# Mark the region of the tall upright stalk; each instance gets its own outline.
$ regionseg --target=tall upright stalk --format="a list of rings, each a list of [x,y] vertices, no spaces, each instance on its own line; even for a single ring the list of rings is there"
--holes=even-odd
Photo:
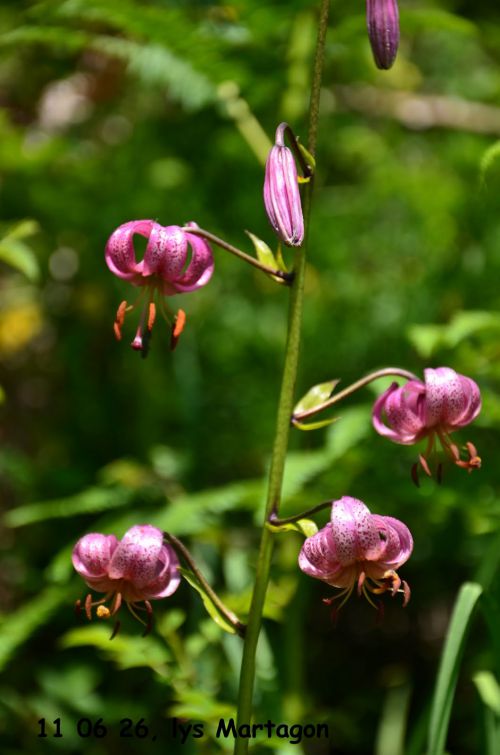
[[[265,522],[271,514],[278,515],[280,503],[291,418],[293,407],[298,364],[303,303],[305,269],[311,201],[314,177],[305,186],[304,204],[305,238],[303,246],[297,249],[294,262],[295,277],[291,288],[286,349],[275,435],[269,475]],[[243,651],[238,701],[238,726],[250,723],[252,714],[256,651],[261,627],[263,608],[269,581],[274,536],[264,523],[257,564],[256,575]],[[317,42],[312,81],[309,115],[308,141],[307,148],[314,155],[316,147],[321,82],[329,8],[329,0],[321,0]],[[248,739],[238,737],[235,741],[234,755],[243,755],[248,752]]]

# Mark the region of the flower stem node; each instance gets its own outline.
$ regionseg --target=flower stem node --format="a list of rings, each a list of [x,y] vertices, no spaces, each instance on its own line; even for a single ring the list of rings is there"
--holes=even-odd
[[[367,506],[362,502],[347,495],[332,503],[330,522],[316,534],[306,539],[299,555],[299,567],[307,574],[340,589],[338,594],[323,601],[329,605],[341,600],[335,609],[335,616],[356,588],[359,596],[363,595],[373,607],[377,608],[372,596],[389,592],[393,597],[400,592],[403,596],[403,607],[409,602],[410,590],[406,582],[401,580],[396,570],[408,560],[413,548],[413,540],[410,532],[404,523],[392,517],[371,514]]]
[[[375,430],[381,435],[398,444],[411,445],[427,438],[427,446],[424,453],[419,454],[418,461],[412,466],[412,479],[418,487],[419,482],[418,473],[420,467],[428,477],[433,477],[432,467],[436,466],[436,477],[440,483],[442,475],[442,465],[440,461],[434,462],[436,440],[438,440],[445,454],[454,464],[471,472],[481,467],[481,460],[474,445],[470,442],[466,443],[464,448],[468,458],[462,459],[458,446],[451,441],[450,434],[472,422],[478,415],[481,409],[481,398],[478,386],[472,379],[457,373],[449,367],[440,367],[435,369],[424,369],[424,382],[417,380],[410,380],[401,387],[395,382],[378,398],[373,407],[372,418]]]
[[[114,535],[106,535],[99,533],[91,533],[81,538],[73,549],[72,560],[74,568],[83,578],[88,586],[97,592],[105,593],[103,598],[93,601],[91,593],[87,595],[84,606],[87,619],[92,620],[92,609],[96,606],[96,616],[100,619],[107,619],[117,614],[123,602],[135,618],[145,625],[145,635],[151,631],[153,611],[150,601],[164,598],[173,594],[180,583],[179,563],[174,549],[163,541],[163,532],[150,525],[138,525],[131,528],[119,542]],[[81,613],[81,601],[77,600],[75,606],[77,613]],[[138,611],[146,612],[146,621],[138,615]],[[112,636],[116,635],[118,628],[117,624]]]
[[[137,220],[123,224],[114,231],[106,243],[105,259],[109,269],[118,277],[142,289],[133,305],[123,301],[118,308],[114,324],[115,337],[120,341],[126,314],[141,306],[141,314],[136,334],[131,347],[146,356],[153,327],[158,309],[170,325],[172,333],[171,346],[176,347],[185,319],[178,328],[179,312],[175,318],[165,302],[165,297],[196,290],[206,284],[212,276],[214,265],[211,247],[205,239],[189,232],[199,227],[194,223],[189,223],[183,228],[176,226],[162,226],[152,220]],[[135,234],[148,239],[143,259],[137,263],[134,245]]]

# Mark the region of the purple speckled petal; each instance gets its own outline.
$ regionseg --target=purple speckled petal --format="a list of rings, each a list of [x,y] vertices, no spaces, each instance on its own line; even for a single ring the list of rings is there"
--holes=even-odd
[[[423,398],[425,391],[425,385],[417,381],[411,381],[400,387],[394,382],[375,402],[372,413],[372,422],[377,433],[399,444],[408,445],[414,443],[422,437],[426,427],[423,417]],[[386,417],[387,425],[383,421],[384,412]]]
[[[118,539],[113,535],[106,535],[99,533],[90,533],[81,538],[76,544],[72,553],[72,562],[75,569],[85,580],[94,580],[106,577],[108,566],[112,556],[118,545]]]
[[[333,580],[342,568],[336,555],[336,551],[335,544],[332,533],[332,526],[329,522],[327,525],[312,536],[306,539],[299,554],[299,566],[301,570],[310,576],[327,581]]]
[[[399,44],[400,33],[399,26],[399,16],[397,0],[367,0],[367,23],[368,33],[373,55],[377,67],[381,69],[387,69],[391,68],[396,57]]]
[[[158,560],[160,570],[158,576],[143,588],[146,599],[160,599],[169,596],[175,592],[179,585],[181,578],[179,568],[179,562],[176,553],[170,545],[164,544]]]
[[[172,277],[172,285],[178,293],[192,291],[200,288],[206,284],[210,279],[214,270],[214,262],[212,250],[207,241],[201,237],[185,231],[184,233],[187,242],[191,247],[191,259],[184,273],[180,276]],[[185,225],[195,228],[199,227],[195,223],[191,222]]]
[[[131,282],[135,285],[140,285],[143,283],[142,278],[142,263],[136,262],[133,240],[133,235],[138,234],[148,238],[155,223],[151,220],[140,220],[136,221],[131,221],[120,226],[112,233],[107,242],[105,250],[105,260],[110,271],[120,278]]]
[[[377,560],[378,564],[385,569],[397,569],[409,559],[413,549],[413,539],[409,529],[404,523],[397,519],[388,516],[372,515],[372,520],[379,533],[384,540],[384,547]]]
[[[344,496],[333,503],[331,515],[332,533],[338,560],[344,566],[351,564],[357,560],[376,560],[384,549],[384,545],[380,539],[377,527],[373,524],[373,518],[368,508],[363,502],[349,496]]]
[[[165,280],[170,281],[179,276],[185,264],[187,257],[187,241],[186,236],[180,227],[175,225],[164,227],[155,223],[151,231],[144,257],[142,272],[144,276],[156,275]]]
[[[108,568],[108,575],[114,579],[123,579],[132,583],[135,588],[140,589],[146,586],[156,578],[162,565],[159,561],[163,546],[163,535],[160,530],[150,525],[136,525],[127,531],[114,552]]]
[[[477,416],[481,407],[481,401],[478,387],[470,378],[460,375],[450,368],[444,367],[433,369],[428,368],[424,371],[426,386],[426,419],[428,427],[433,427],[441,424],[445,430],[453,430],[468,424]]]

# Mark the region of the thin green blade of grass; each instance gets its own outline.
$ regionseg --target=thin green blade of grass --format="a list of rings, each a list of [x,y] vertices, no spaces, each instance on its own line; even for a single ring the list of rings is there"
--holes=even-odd
[[[475,583],[464,583],[461,588],[457,597],[447,634],[443,651],[431,708],[428,745],[427,755],[443,755],[456,685],[467,633],[473,613],[482,592],[482,587]]]

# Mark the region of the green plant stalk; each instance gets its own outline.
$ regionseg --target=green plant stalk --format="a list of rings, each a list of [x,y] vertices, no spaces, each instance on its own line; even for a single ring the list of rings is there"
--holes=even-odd
[[[253,710],[253,693],[255,674],[255,660],[262,619],[263,610],[269,579],[274,540],[274,535],[265,524],[271,515],[278,516],[293,405],[298,365],[303,303],[306,256],[311,200],[314,182],[314,177],[305,185],[304,200],[304,211],[306,234],[303,246],[297,249],[294,267],[295,277],[291,288],[289,310],[287,343],[274,442],[270,468],[266,509],[257,564],[257,568],[243,652],[238,700],[237,725],[250,724]],[[311,91],[308,139],[308,151],[315,154],[321,81],[325,45],[328,22],[329,0],[321,0],[318,33]],[[243,755],[248,752],[249,739],[238,737],[235,741],[234,755]]]

